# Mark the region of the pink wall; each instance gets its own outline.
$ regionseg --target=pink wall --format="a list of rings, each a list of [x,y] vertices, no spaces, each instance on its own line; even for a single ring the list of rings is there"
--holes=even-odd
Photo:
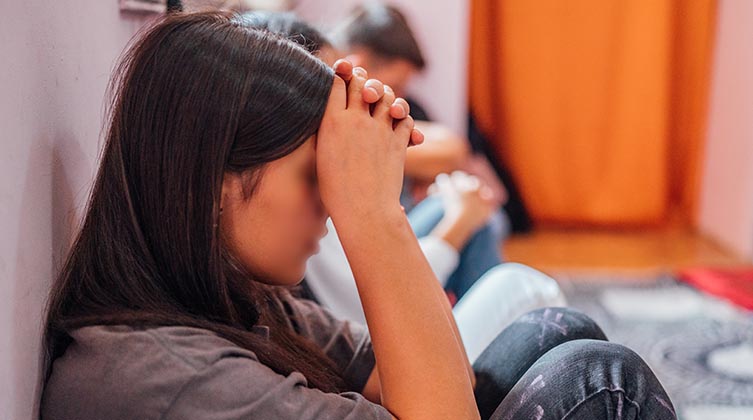
[[[399,7],[407,16],[427,58],[428,67],[425,73],[415,79],[412,84],[414,95],[435,119],[447,125],[460,133],[464,133],[467,125],[467,82],[468,20],[469,6],[467,1],[447,0],[384,0],[389,4]],[[342,17],[346,15],[353,6],[362,3],[364,0],[342,0],[338,1],[318,0],[300,0],[296,10],[299,15],[311,22],[325,28],[330,27]]]
[[[748,260],[753,261],[753,48],[750,43],[753,38],[753,2],[748,0],[721,0],[719,4],[715,53],[709,114],[709,122],[700,210],[700,226],[703,231]]]
[[[4,2],[0,14],[0,56],[4,59],[0,71],[0,239],[0,343],[0,418],[18,420],[35,419],[39,378],[40,331],[42,307],[51,279],[70,240],[73,222],[81,212],[95,166],[102,116],[103,95],[114,60],[144,18],[119,15],[117,0],[72,0],[60,1],[26,0]]]

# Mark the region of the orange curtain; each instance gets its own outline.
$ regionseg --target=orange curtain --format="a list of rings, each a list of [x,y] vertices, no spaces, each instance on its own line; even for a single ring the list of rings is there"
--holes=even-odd
[[[471,0],[470,106],[481,130],[489,137],[498,155],[514,174],[534,220],[542,223],[600,225],[605,226],[656,224],[676,219],[691,225],[695,217],[705,125],[707,96],[716,7],[716,0]]]

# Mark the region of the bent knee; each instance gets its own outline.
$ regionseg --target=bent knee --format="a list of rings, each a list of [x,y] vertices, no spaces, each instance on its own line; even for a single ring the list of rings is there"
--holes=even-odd
[[[589,363],[589,361],[600,360],[607,360],[614,363],[622,364],[640,369],[649,369],[644,360],[633,350],[623,345],[607,341],[588,339],[580,339],[566,342],[551,350],[552,353],[556,353],[556,358],[569,365]]]
[[[534,310],[525,314],[516,320],[515,323],[532,324],[540,324],[544,326],[552,326],[563,334],[568,337],[568,341],[584,339],[599,340],[607,341],[607,338],[601,328],[595,321],[585,314],[575,309],[564,307],[547,307]]]
[[[590,377],[592,381],[603,381],[611,387],[618,387],[623,389],[648,386],[658,392],[664,392],[662,387],[652,370],[642,357],[628,347],[615,343],[599,340],[583,339],[565,342],[552,349],[538,360],[539,368],[553,375],[580,377]],[[600,384],[591,384],[595,387]]]

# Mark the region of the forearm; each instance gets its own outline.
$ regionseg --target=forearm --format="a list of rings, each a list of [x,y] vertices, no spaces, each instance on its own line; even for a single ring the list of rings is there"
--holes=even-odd
[[[457,252],[461,252],[475,231],[475,226],[469,223],[461,217],[455,217],[446,214],[430,234],[444,241],[454,248]],[[467,372],[475,388],[475,375],[466,352],[449,303],[446,295],[442,287],[437,283],[434,289],[443,302],[443,307],[446,315],[453,328],[454,333],[463,350],[465,356]]]
[[[463,342],[448,299],[443,288],[437,283],[435,288],[435,292],[439,298],[446,317],[451,326],[456,339],[462,351],[465,364],[466,371],[471,382],[472,388],[475,388],[476,380],[472,365],[465,349],[465,346]]]
[[[464,152],[459,148],[453,146],[445,148],[442,144],[443,150],[422,151],[414,153],[409,153],[406,160],[405,175],[410,178],[425,181],[432,181],[439,173],[450,173],[454,171],[463,169],[465,164]]]
[[[453,321],[444,295],[440,296],[438,284],[403,213],[396,213],[385,218],[353,217],[349,220],[333,219],[354,274],[374,346],[377,362],[383,405],[400,419],[439,418],[478,419],[468,370],[468,362]]]
[[[423,122],[415,125],[424,132],[426,140],[421,146],[409,149],[406,156],[405,171],[406,176],[421,180],[432,181],[439,173],[450,173],[464,168],[470,155],[470,151],[466,140],[438,124]]]

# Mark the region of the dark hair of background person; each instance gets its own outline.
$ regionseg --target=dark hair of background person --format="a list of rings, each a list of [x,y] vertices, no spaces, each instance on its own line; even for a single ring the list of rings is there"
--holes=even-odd
[[[171,12],[178,12],[183,10],[183,6],[181,0],[167,0],[167,10]]]
[[[48,375],[53,360],[65,352],[74,329],[94,325],[126,325],[138,328],[161,326],[188,326],[209,330],[241,347],[253,351],[261,362],[284,376],[298,370],[307,378],[309,385],[329,393],[349,389],[334,363],[316,345],[300,336],[288,323],[291,312],[280,297],[285,290],[254,281],[226,247],[219,228],[221,191],[224,173],[237,173],[243,177],[248,198],[263,175],[264,165],[291,153],[317,131],[326,107],[334,76],[331,69],[296,44],[268,32],[255,29],[230,13],[196,13],[170,13],[153,23],[130,47],[115,70],[111,84],[111,102],[104,149],[81,229],[49,296],[45,330]],[[256,325],[270,326],[269,340],[253,332]]]
[[[252,27],[268,31],[281,36],[300,45],[313,54],[317,54],[323,48],[331,45],[328,39],[319,31],[304,21],[300,19],[293,13],[258,11],[243,13],[240,17],[246,24]]]
[[[345,50],[351,50],[357,47],[365,47],[380,56],[390,59],[405,59],[418,69],[423,70],[426,66],[426,61],[417,41],[405,17],[397,8],[379,3],[371,2],[355,8],[352,12],[333,32],[331,37],[335,44]]]

